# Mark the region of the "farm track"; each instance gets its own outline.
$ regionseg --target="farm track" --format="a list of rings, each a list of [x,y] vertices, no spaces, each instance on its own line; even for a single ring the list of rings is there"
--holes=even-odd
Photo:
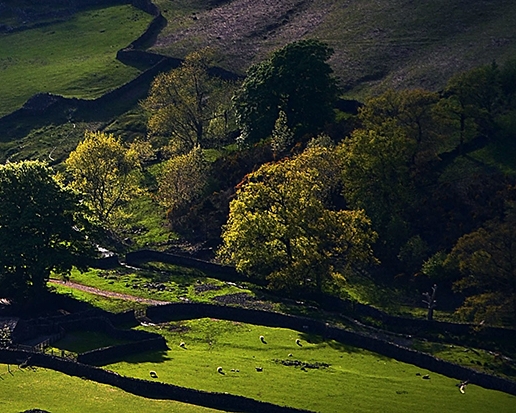
[[[52,279],[48,281],[52,284],[56,284],[66,286],[73,289],[82,291],[101,296],[106,297],[119,299],[141,303],[151,305],[165,305],[170,304],[170,302],[144,298],[126,294],[103,290],[93,287],[91,287],[80,284],[74,282],[57,280]]]

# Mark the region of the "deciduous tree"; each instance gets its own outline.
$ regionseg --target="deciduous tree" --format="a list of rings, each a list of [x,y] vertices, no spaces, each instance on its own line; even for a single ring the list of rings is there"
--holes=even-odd
[[[71,187],[83,194],[85,201],[92,211],[95,218],[103,224],[111,223],[113,216],[124,202],[134,197],[138,191],[139,167],[139,152],[123,145],[121,141],[112,135],[99,132],[87,132],[84,139],[70,155],[66,161],[66,166],[73,178]]]
[[[466,300],[458,312],[466,317],[473,316],[477,322],[484,321],[494,323],[506,323],[516,327],[516,217],[515,211],[510,211],[503,221],[491,221],[481,228],[460,238],[453,249],[447,260],[449,265],[455,264],[464,278],[455,283],[455,288],[466,295]]]
[[[324,172],[335,159],[331,150],[319,147],[308,150],[298,157],[263,166],[257,171],[249,175],[239,188],[235,199],[231,202],[229,218],[222,235],[223,243],[218,255],[227,263],[235,264],[237,270],[253,277],[268,279],[272,288],[299,289],[321,289],[339,269],[339,265],[348,266],[373,260],[371,245],[377,236],[371,229],[369,220],[362,210],[335,210],[328,207],[325,199],[332,182],[328,180],[328,173]]]
[[[500,76],[498,67],[494,64],[475,68],[469,71],[457,74],[449,80],[444,91],[444,95],[437,107],[436,112],[447,125],[452,135],[457,137],[459,149],[462,154],[464,144],[478,135],[491,136],[495,126],[495,117],[500,106],[502,92]]]
[[[273,53],[270,58],[251,67],[241,87],[237,92],[234,98],[238,123],[242,130],[242,138],[247,142],[255,142],[270,136],[281,111],[285,112],[288,122],[288,126],[294,133],[298,137],[305,133],[317,134],[327,121],[333,120],[333,107],[337,94],[336,82],[332,75],[332,70],[327,62],[333,52],[329,46],[317,40],[304,40],[289,44]]]
[[[27,299],[37,299],[45,289],[51,272],[67,274],[74,265],[83,267],[88,257],[92,255],[93,250],[86,238],[84,230],[88,226],[82,215],[83,211],[77,196],[54,179],[52,169],[39,162],[28,161],[19,163],[11,163],[0,166],[0,295],[18,300]]]
[[[185,212],[186,208],[201,195],[203,190],[206,186],[207,172],[208,166],[202,151],[201,147],[196,147],[188,153],[183,155],[179,155],[168,160],[158,178],[158,186],[159,184],[158,196],[159,200],[168,208],[170,217],[173,217]]]
[[[360,129],[355,130],[350,138],[344,141],[338,148],[343,164],[342,172],[343,194],[350,207],[356,209],[364,209],[372,221],[373,228],[378,232],[380,239],[375,248],[382,261],[392,264],[398,261],[397,257],[402,246],[410,238],[410,224],[407,218],[408,208],[412,206],[416,198],[416,194],[411,174],[412,156],[414,152],[415,141],[408,138],[396,122],[391,120],[382,125],[381,131]]]
[[[384,125],[388,132],[394,123],[404,133],[406,137],[414,142],[412,159],[413,163],[423,161],[436,156],[439,146],[438,128],[436,123],[433,109],[439,98],[439,94],[421,89],[395,91],[391,89],[379,96],[370,99],[359,109],[359,117],[365,130],[374,130],[380,133],[384,133]]]
[[[217,77],[209,75],[209,68],[212,63],[212,52],[208,49],[203,49],[187,56],[181,66],[166,73],[159,74],[155,79],[150,89],[148,98],[141,104],[149,113],[148,128],[151,134],[169,137],[174,153],[187,153],[198,145],[205,147],[209,140],[225,134],[229,129],[232,122],[231,105],[232,84]]]

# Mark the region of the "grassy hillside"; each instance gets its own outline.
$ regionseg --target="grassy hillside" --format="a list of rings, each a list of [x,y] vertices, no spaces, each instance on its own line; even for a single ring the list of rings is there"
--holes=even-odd
[[[111,413],[115,411],[130,412],[142,412],[163,413],[167,412],[184,413],[202,413],[217,412],[218,410],[209,409],[180,402],[148,399],[127,393],[117,388],[83,379],[69,376],[51,370],[40,368],[36,370],[26,369],[20,369],[11,365],[12,374],[8,373],[7,365],[0,363],[0,386],[1,390],[0,409],[3,413],[16,413],[30,409],[37,408],[52,412],[69,413],[82,413],[86,412],[105,413]]]
[[[251,64],[261,60],[272,50],[292,41],[314,37],[328,42],[336,51],[331,63],[344,86],[351,89],[356,96],[362,90],[372,92],[389,87],[412,87],[421,86],[432,89],[441,87],[453,73],[496,60],[501,61],[516,54],[516,45],[514,29],[516,22],[516,3],[511,0],[423,0],[419,1],[399,0],[386,1],[370,0],[274,0],[256,3],[250,0],[208,1],[176,1],[173,5],[163,0],[157,0],[170,22],[153,49],[174,56],[184,55],[191,50],[208,44],[220,52],[221,63],[230,69],[242,72]]]
[[[18,108],[32,95],[39,92],[50,92],[67,96],[87,98],[95,98],[135,77],[139,71],[116,60],[116,52],[126,46],[144,31],[151,19],[149,15],[129,5],[93,9],[81,12],[64,21],[26,30],[0,35],[0,117]]]
[[[471,411],[494,412],[509,412],[513,409],[515,397],[495,391],[490,391],[477,386],[469,386],[466,394],[461,394],[456,386],[457,380],[446,377],[357,348],[282,328],[274,328],[210,319],[195,320],[161,325],[158,331],[166,337],[170,350],[165,353],[152,353],[131,357],[128,361],[105,366],[123,375],[147,379],[149,370],[157,371],[160,381],[198,389],[235,394],[270,402],[325,413],[344,412],[413,412],[422,409],[432,411],[467,412]],[[264,336],[267,345],[260,341],[259,336]],[[222,367],[223,375],[217,372],[217,366]],[[422,376],[430,373],[430,379],[424,380]],[[179,346],[180,342],[185,342],[185,349]],[[261,367],[264,371],[256,371],[256,367]],[[300,345],[296,344],[296,339],[300,339]]]

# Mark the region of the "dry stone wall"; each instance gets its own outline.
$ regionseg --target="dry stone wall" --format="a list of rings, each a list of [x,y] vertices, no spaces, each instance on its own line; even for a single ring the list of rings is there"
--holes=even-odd
[[[422,353],[382,339],[352,331],[335,327],[321,321],[295,316],[271,312],[232,307],[226,307],[207,304],[187,303],[174,303],[169,305],[152,307],[147,310],[147,316],[153,320],[159,321],[191,319],[207,317],[267,326],[287,328],[305,333],[320,335],[324,338],[361,348],[441,374],[463,381],[468,380],[472,383],[490,389],[499,390],[516,395],[516,382],[487,374],[449,362],[439,359],[428,354]]]
[[[47,368],[70,375],[117,387],[123,390],[139,396],[156,399],[174,400],[229,412],[237,412],[260,413],[266,412],[275,413],[308,413],[309,411],[276,405],[230,394],[201,391],[159,382],[136,379],[122,376],[116,373],[85,364],[43,354],[12,350],[0,349],[0,362],[8,364],[17,364],[26,363],[27,365]]]

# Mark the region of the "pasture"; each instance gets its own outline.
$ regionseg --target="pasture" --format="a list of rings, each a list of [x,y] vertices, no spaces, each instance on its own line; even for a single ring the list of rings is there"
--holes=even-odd
[[[127,412],[178,413],[204,413],[217,412],[215,410],[172,401],[146,399],[125,392],[117,388],[64,374],[43,368],[32,369],[20,369],[15,366],[10,366],[11,375],[6,364],[0,364],[0,412],[5,413],[17,413],[30,409],[37,408],[58,413],[82,413],[86,412],[105,413],[111,413],[115,411]]]
[[[467,412],[476,411],[501,413],[514,411],[516,397],[468,384],[465,394],[461,394],[456,385],[459,381],[357,348],[281,328],[273,328],[212,319],[200,319],[144,328],[164,335],[167,340],[170,350],[166,352],[154,352],[131,357],[124,362],[112,364],[105,367],[123,375],[152,380],[148,371],[156,371],[159,381],[207,391],[227,392],[281,405],[286,405],[325,413],[344,412],[409,412],[420,411]],[[430,379],[422,379],[428,373]],[[262,335],[266,344],[259,339]]]
[[[145,29],[151,20],[151,16],[129,5],[92,9],[78,13],[68,20],[27,30],[0,35],[0,117],[20,107],[28,98],[39,92],[49,92],[69,97],[88,98],[95,98],[129,81],[139,73],[138,69],[123,64],[116,60],[116,53],[137,38]]]

